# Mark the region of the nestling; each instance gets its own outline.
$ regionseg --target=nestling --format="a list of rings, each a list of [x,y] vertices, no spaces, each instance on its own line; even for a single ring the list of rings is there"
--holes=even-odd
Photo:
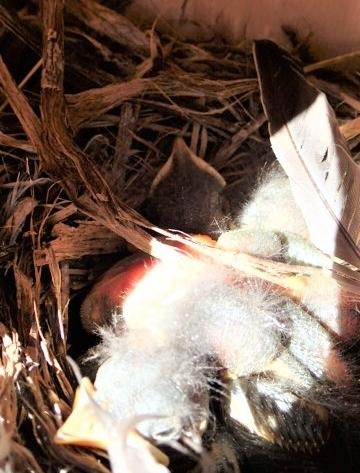
[[[206,246],[208,258],[204,258],[200,248],[179,254],[177,264],[140,255],[111,269],[93,288],[84,303],[82,313],[83,325],[92,331],[97,325],[103,341],[94,351],[100,365],[96,376],[94,398],[117,419],[143,415],[151,416],[138,426],[139,432],[152,442],[167,442],[188,437],[198,444],[211,416],[209,404],[210,385],[220,381],[226,421],[231,430],[244,429],[265,442],[298,451],[315,452],[328,440],[332,416],[351,418],[358,410],[352,400],[356,386],[354,370],[339,348],[358,339],[360,330],[356,304],[359,297],[359,276],[360,250],[358,245],[360,225],[359,209],[360,173],[339,134],[333,113],[324,95],[308,84],[287,53],[268,40],[255,43],[255,57],[265,111],[269,119],[272,147],[283,169],[273,169],[263,180],[227,230]],[[214,228],[226,215],[222,193],[225,182],[215,169],[194,155],[181,140],[176,140],[172,154],[155,179],[150,194],[149,203],[158,224],[166,228],[215,236]],[[263,263],[257,274],[236,268],[237,257],[245,254],[253,256]],[[211,250],[231,255],[223,261],[211,257]],[[185,175],[186,186],[176,186]],[[347,402],[345,413],[341,402]]]

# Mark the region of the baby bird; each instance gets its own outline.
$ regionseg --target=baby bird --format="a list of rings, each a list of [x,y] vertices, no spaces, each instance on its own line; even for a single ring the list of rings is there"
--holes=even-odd
[[[340,186],[331,172],[334,167],[353,169],[342,160],[351,158],[338,155],[336,124],[322,95],[308,84],[285,52],[269,41],[255,43],[255,57],[274,149],[287,173],[278,168],[271,171],[260,184],[233,223],[233,229],[222,233],[216,241],[209,240],[209,247],[230,254],[234,260],[243,253],[262,258],[264,267],[271,260],[289,271],[275,283],[269,278],[238,271],[230,264],[202,258],[195,250],[185,254],[179,252],[177,262],[159,261],[140,255],[114,267],[95,285],[84,302],[82,314],[83,325],[92,331],[97,325],[103,341],[93,352],[99,366],[96,378],[94,399],[116,418],[147,415],[137,430],[150,441],[169,442],[179,439],[190,439],[199,446],[210,417],[209,402],[210,385],[220,384],[226,423],[233,431],[244,430],[265,443],[296,451],[313,452],[321,448],[329,434],[332,416],[352,417],[357,409],[351,399],[355,388],[355,376],[339,347],[358,338],[359,324],[356,308],[357,293],[349,291],[349,284],[357,275],[334,261],[349,256],[348,263],[355,264],[357,251],[353,244],[346,248],[344,234],[349,233],[348,241],[352,241],[354,220],[342,220],[338,208],[346,217],[348,201],[338,206],[339,197],[330,197]],[[214,221],[223,218],[222,193],[225,183],[213,168],[192,154],[182,141],[177,140],[172,154],[155,179],[149,200],[158,223],[170,228],[191,232],[213,233]],[[326,138],[327,152],[311,154],[311,148],[291,154],[296,172],[292,171],[290,164],[283,165],[285,151],[307,132],[307,108],[319,97],[322,105],[317,115],[318,125],[335,131]],[[315,234],[316,219],[308,215],[312,205],[299,203],[315,186],[322,198],[314,197],[320,210],[322,201],[327,199],[326,211],[340,223],[339,251],[325,238],[323,243]],[[282,101],[273,77],[292,88],[292,102],[288,96],[288,116],[286,106],[281,107],[282,115],[273,120],[274,101]],[[314,186],[310,168],[314,174],[319,171],[312,162],[320,158],[319,167],[329,160],[321,185]],[[304,184],[305,192],[299,194],[298,156],[309,178]],[[279,143],[277,134],[283,125],[295,135],[295,139],[283,136]],[[298,272],[295,286],[285,284],[293,270]],[[268,60],[275,71],[270,80],[263,66]],[[356,174],[353,179],[343,176],[343,183],[358,182]],[[312,99],[301,109],[301,96]],[[301,125],[286,126],[295,116]],[[346,402],[346,415],[340,402]],[[329,190],[328,178],[334,183]],[[331,222],[328,215],[321,220]],[[172,203],[170,215],[167,203]]]
[[[286,172],[273,170],[260,185],[237,219],[238,229],[221,235],[217,244],[225,248],[270,258],[283,262],[332,269],[336,266],[334,258],[344,259],[349,263],[358,264],[359,213],[357,205],[360,188],[360,171],[352,160],[341,137],[332,111],[324,96],[305,81],[300,70],[287,53],[269,41],[255,42],[254,51],[264,107],[268,117],[273,150]],[[356,419],[358,389],[355,374],[339,347],[350,346],[359,336],[359,319],[357,311],[358,290],[357,273],[351,273],[355,283],[350,290],[345,290],[340,277],[335,274],[331,277],[323,270],[315,273],[288,298],[281,297],[287,336],[284,348],[270,364],[249,378],[239,377],[231,382],[228,418],[230,425],[239,424],[245,425],[251,433],[289,449],[315,451],[326,441],[331,416],[342,417],[345,423],[351,418]],[[276,314],[282,313],[277,307]],[[337,268],[341,274],[343,267]]]
[[[187,233],[194,234],[200,233],[210,235],[219,234],[219,227],[223,222],[227,208],[226,198],[221,194],[225,187],[226,183],[222,176],[210,165],[205,161],[197,156],[188,148],[183,139],[179,137],[175,140],[171,156],[161,168],[154,179],[150,190],[149,197],[145,203],[145,212],[152,222],[160,227],[180,230]]]
[[[121,261],[108,270],[92,289],[82,305],[81,314],[83,325],[88,331],[101,333],[102,342],[91,354],[91,362],[98,366],[93,398],[119,421],[125,418],[147,417],[137,425],[139,433],[153,441],[163,443],[185,438],[195,449],[199,447],[201,435],[207,427],[209,415],[209,401],[208,384],[214,376],[208,360],[209,354],[197,345],[199,334],[194,331],[194,314],[198,311],[205,274],[209,269],[206,265],[179,253],[178,265],[164,263],[142,254],[135,255]],[[213,167],[194,155],[181,138],[176,138],[171,156],[155,177],[148,202],[151,206],[153,219],[158,223],[185,231],[198,232],[204,229],[208,234],[217,228],[217,221],[224,217],[222,191],[226,183]],[[58,436],[62,442],[72,440],[76,443],[78,423],[84,424],[84,419],[74,420],[75,410]],[[195,308],[191,306],[195,292],[198,303]],[[92,445],[103,447],[103,440],[94,443],[92,438]],[[89,416],[86,421],[93,424],[97,421]],[[211,237],[205,235],[202,239],[212,243]]]

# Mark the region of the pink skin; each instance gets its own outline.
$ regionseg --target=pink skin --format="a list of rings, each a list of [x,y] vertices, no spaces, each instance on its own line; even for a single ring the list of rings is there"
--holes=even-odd
[[[102,275],[99,281],[95,283],[92,289],[84,301],[81,308],[81,317],[85,329],[91,332],[97,326],[101,326],[110,322],[104,315],[104,304],[108,308],[115,308],[122,307],[125,298],[142,278],[154,267],[162,262],[148,255],[140,254],[136,254],[118,262]],[[209,245],[216,243],[208,235],[195,235],[192,240]],[[182,244],[175,241],[168,243],[179,248],[184,248]],[[187,253],[191,254],[193,252],[186,247]]]
[[[355,295],[350,294],[345,291],[342,291],[340,297],[340,302],[339,307],[341,308],[339,316],[340,317],[341,333],[340,335],[342,339],[347,340],[353,340],[358,338],[360,331],[360,318],[357,309],[359,302],[359,297]]]
[[[349,369],[346,363],[342,358],[338,351],[332,349],[327,355],[326,365],[325,367],[326,371],[325,372],[328,378],[335,383],[339,385],[344,384],[348,382],[350,377]]]
[[[148,255],[138,255],[121,261],[108,270],[94,286],[82,305],[81,311],[82,321],[86,329],[92,331],[95,327],[111,322],[108,320],[104,320],[104,304],[108,307],[112,308],[121,307],[126,296],[135,286],[140,279],[146,274],[146,272],[159,262]]]

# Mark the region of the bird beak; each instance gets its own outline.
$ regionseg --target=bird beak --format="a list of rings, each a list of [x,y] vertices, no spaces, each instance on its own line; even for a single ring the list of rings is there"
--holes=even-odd
[[[97,414],[91,399],[95,392],[95,389],[91,382],[88,378],[83,378],[79,386],[76,391],[73,408],[72,412],[65,422],[58,430],[54,439],[55,443],[65,445],[71,445],[108,450],[109,441],[107,433],[101,419]],[[160,450],[145,439],[135,430],[131,430],[127,436],[127,442],[129,446],[141,449],[146,449],[158,463],[168,466],[169,462],[169,458]]]

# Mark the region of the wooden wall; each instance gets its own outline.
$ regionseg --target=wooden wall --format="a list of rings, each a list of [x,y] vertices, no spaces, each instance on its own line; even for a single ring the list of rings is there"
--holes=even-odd
[[[312,33],[311,43],[312,51],[316,57],[322,58],[360,49],[360,0],[133,0],[127,11],[128,15],[137,22],[146,22],[150,23],[157,17],[162,29],[175,30],[188,38],[210,38],[214,30],[233,42],[237,42],[244,38],[251,38],[269,37],[285,45],[288,41],[282,30],[282,25],[289,26],[298,30],[303,38]]]

